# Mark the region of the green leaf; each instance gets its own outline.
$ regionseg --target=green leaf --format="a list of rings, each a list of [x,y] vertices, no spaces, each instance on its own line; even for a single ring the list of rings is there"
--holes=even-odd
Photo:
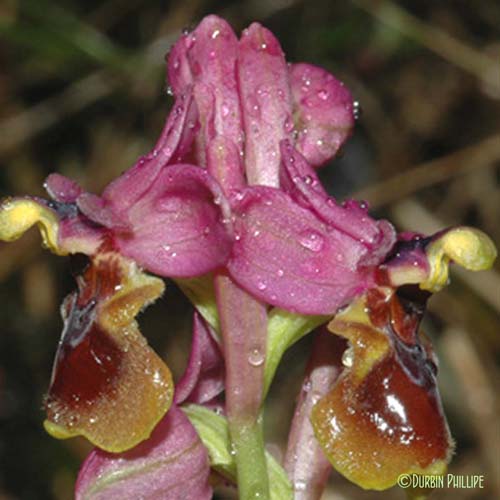
[[[266,358],[264,390],[264,395],[266,395],[281,359],[286,350],[297,341],[317,327],[329,320],[330,316],[305,316],[286,311],[275,307],[269,314],[267,350]]]
[[[175,281],[194,306],[211,327],[220,335],[220,326],[216,302],[214,284],[214,278],[212,273],[200,277],[188,279],[176,279]]]
[[[228,479],[232,481],[236,480],[236,465],[233,454],[231,452],[231,444],[227,421],[225,417],[221,416],[206,408],[196,405],[189,405],[182,408],[197,431],[203,443],[207,448],[210,459],[210,463],[212,467]],[[266,458],[269,475],[270,493],[271,500],[291,500],[293,497],[292,488],[284,470],[276,460],[266,451]]]

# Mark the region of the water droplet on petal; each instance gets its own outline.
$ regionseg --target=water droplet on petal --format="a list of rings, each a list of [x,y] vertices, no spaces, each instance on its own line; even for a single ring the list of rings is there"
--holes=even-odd
[[[211,37],[212,39],[216,39],[220,34],[220,30],[218,29],[217,29],[212,32]]]
[[[323,89],[321,89],[320,91],[319,89],[317,96],[322,100],[327,100],[329,95],[327,90]]]
[[[259,281],[257,285],[257,288],[262,291],[266,289],[267,288],[267,284],[263,281]]]
[[[319,252],[323,248],[324,244],[324,239],[322,235],[314,231],[310,231],[305,233],[299,240],[300,244],[305,248],[314,252]]]
[[[285,119],[284,124],[284,130],[287,134],[291,132],[294,128],[294,124],[292,118],[289,116],[288,115]]]

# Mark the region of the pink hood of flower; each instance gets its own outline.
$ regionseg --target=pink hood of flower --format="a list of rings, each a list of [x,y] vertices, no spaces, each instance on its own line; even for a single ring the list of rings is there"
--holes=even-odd
[[[271,32],[256,22],[244,31],[239,41],[227,22],[215,16],[207,16],[192,33],[184,35],[171,50],[168,60],[168,78],[175,95],[180,95],[191,87],[199,114],[200,127],[194,151],[198,163],[205,166],[221,181],[230,200],[236,239],[227,266],[232,278],[241,286],[264,302],[306,314],[330,314],[374,283],[374,270],[383,260],[395,241],[395,232],[390,224],[373,220],[364,208],[353,202],[340,206],[326,194],[313,169],[331,159],[349,136],[354,124],[352,97],[344,85],[323,69],[309,64],[287,64],[278,41]]]

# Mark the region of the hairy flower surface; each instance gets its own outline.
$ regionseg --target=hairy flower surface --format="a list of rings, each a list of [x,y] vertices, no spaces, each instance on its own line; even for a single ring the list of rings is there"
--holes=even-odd
[[[145,275],[138,269],[136,264],[115,253],[103,253],[97,255],[77,279],[79,290],[66,297],[61,309],[65,325],[55,359],[51,384],[46,399],[47,419],[44,426],[51,435],[64,438],[81,434],[101,448],[110,451],[120,451],[133,447],[150,435],[154,427],[171,405],[173,393],[173,382],[168,368],[151,349],[140,333],[134,318],[142,308],[156,299],[163,293],[164,286],[162,280]]]

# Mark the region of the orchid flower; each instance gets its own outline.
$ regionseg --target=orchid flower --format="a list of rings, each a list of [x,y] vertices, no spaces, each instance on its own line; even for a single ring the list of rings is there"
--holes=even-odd
[[[65,325],[54,365],[51,384],[46,402],[47,413],[46,430],[58,438],[81,434],[101,448],[113,452],[129,449],[146,438],[171,405],[173,394],[173,383],[167,367],[147,346],[133,318],[142,308],[160,296],[164,288],[162,281],[144,274],[142,267],[161,276],[196,276],[221,265],[229,253],[231,240],[222,192],[206,170],[178,162],[195,136],[187,120],[195,119],[191,96],[183,95],[179,99],[154,150],[106,188],[101,197],[85,192],[74,182],[57,174],[50,175],[45,184],[52,201],[28,197],[3,200],[0,210],[0,238],[9,241],[16,239],[35,224],[39,226],[45,246],[60,255],[85,254],[90,262],[84,273],[77,277],[78,291],[66,298],[61,309]]]
[[[255,22],[238,37],[223,19],[208,15],[193,32],[182,35],[168,55],[168,79],[176,101],[154,150],[96,196],[56,173],[45,182],[52,201],[29,197],[5,199],[0,207],[0,238],[12,242],[37,223],[46,246],[59,255],[85,254],[86,266],[76,278],[78,290],[67,297],[62,306],[64,325],[46,401],[46,430],[57,438],[83,435],[96,445],[80,472],[76,490],[77,499],[122,498],[211,498],[210,475],[236,484],[241,499],[311,499],[319,497],[329,471],[323,452],[331,465],[362,488],[384,489],[394,485],[400,473],[443,473],[454,449],[436,386],[437,363],[430,344],[418,331],[428,297],[448,283],[448,265],[453,262],[473,271],[489,268],[497,255],[490,238],[473,228],[455,227],[430,237],[398,233],[388,221],[371,218],[366,203],[335,201],[323,188],[315,170],[334,158],[354,127],[354,101],[345,86],[326,70],[309,64],[288,64],[274,34]],[[319,392],[301,395],[291,433],[286,467],[294,491],[281,466],[265,451],[262,427],[264,399],[281,356],[298,339],[324,323],[337,338],[321,341],[309,365],[307,379]],[[163,280],[145,273],[176,279],[195,306],[191,351],[185,373],[174,389],[170,372],[140,334],[135,316],[163,293]],[[312,439],[315,444],[306,450],[300,444]]]

